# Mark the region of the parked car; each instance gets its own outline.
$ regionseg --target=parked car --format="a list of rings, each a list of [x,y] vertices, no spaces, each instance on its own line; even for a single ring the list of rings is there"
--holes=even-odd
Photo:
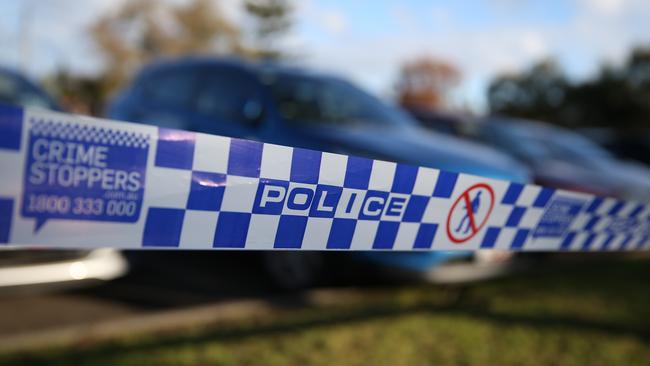
[[[527,120],[496,117],[487,117],[474,124],[473,128],[464,130],[480,140],[507,151],[531,167],[537,183],[544,185],[627,199],[650,202],[650,170],[642,164],[623,161],[616,158],[606,150],[585,137],[566,129],[540,122]]]
[[[0,246],[0,291],[7,291],[32,289],[48,289],[84,285],[101,280],[109,280],[123,275],[127,269],[127,263],[120,253],[112,249],[92,250],[57,250],[8,248]],[[61,110],[58,104],[44,91],[19,73],[0,67],[0,103],[29,107],[35,107],[56,110]]]
[[[624,132],[615,130],[611,128],[584,128],[579,131],[608,150],[619,158],[634,160],[650,166],[650,131],[628,131]]]
[[[528,170],[512,159],[490,148],[425,130],[404,113],[384,103],[345,80],[332,76],[313,73],[305,70],[266,63],[251,63],[233,59],[195,58],[185,58],[159,62],[143,69],[130,85],[117,96],[107,109],[109,118],[149,123],[154,125],[257,140],[272,143],[367,157],[455,171],[459,171],[512,181],[525,182],[530,178]],[[472,252],[387,253],[369,252],[352,254],[354,258],[427,276],[431,275],[433,269],[450,261],[476,258]],[[266,254],[266,263],[272,277],[284,287],[300,287],[318,276],[312,271],[322,263],[323,253],[275,252]]]
[[[5,68],[0,67],[0,103],[23,106],[33,107],[37,107],[54,110],[61,110],[60,106],[41,88],[19,73]]]

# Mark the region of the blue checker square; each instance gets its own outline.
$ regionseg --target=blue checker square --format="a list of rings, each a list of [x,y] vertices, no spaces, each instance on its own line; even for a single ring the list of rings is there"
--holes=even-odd
[[[596,239],[596,234],[594,233],[590,233],[592,234],[589,234],[583,243],[582,248],[582,250],[589,250],[594,241],[595,237]]]
[[[369,159],[351,156],[348,156],[346,171],[344,182],[344,188],[363,189],[367,189],[369,184],[370,177],[372,169],[373,161]]]
[[[618,214],[625,205],[625,202],[623,201],[619,201],[608,211],[608,215],[609,215],[613,216]]]
[[[421,224],[418,230],[415,240],[413,249],[430,249],[434,239],[436,233],[438,228],[438,224],[431,224],[427,223],[425,224]]]
[[[372,190],[366,192],[362,206],[364,209],[359,214],[359,219],[364,220],[379,220],[384,210],[385,203],[388,201],[389,193],[387,192]]]
[[[395,241],[400,224],[399,222],[382,221],[379,224],[375,238],[373,244],[373,249],[392,249]]]
[[[562,243],[560,245],[560,249],[563,250],[569,250],[573,241],[574,240],[576,236],[576,232],[570,232],[566,234],[566,235],[563,239]]]
[[[158,141],[155,162],[156,166],[169,168],[184,169],[188,170],[192,168],[195,144],[195,133],[163,128],[159,128],[158,133]]]
[[[222,203],[226,182],[226,174],[194,171],[192,174],[192,180],[187,205],[187,209],[211,211],[219,211]]]
[[[418,169],[417,167],[403,164],[397,164],[393,182],[391,192],[408,194],[412,193],[415,183],[417,175]]]
[[[20,150],[20,147],[23,119],[23,113],[22,109],[0,104],[0,149]]]
[[[289,189],[289,182],[281,180],[262,178],[258,185],[254,201],[252,212],[258,214],[266,214],[277,215],[281,214],[286,200],[286,193]]]
[[[422,218],[428,204],[430,198],[428,196],[412,195],[409,199],[407,206],[405,210],[404,215],[402,220],[405,222],[421,222]]]
[[[454,188],[458,177],[458,173],[444,171],[440,171],[433,194],[434,197],[448,198],[451,197]]]
[[[482,248],[488,248],[486,249],[492,248],[495,246],[497,239],[500,233],[501,229],[497,227],[489,227],[487,230],[483,239],[480,246]]]
[[[510,183],[510,184],[502,200],[502,204],[515,204],[521,194],[522,190],[523,192],[524,185],[520,183]]]
[[[596,197],[590,204],[586,210],[587,213],[594,213],[600,206],[604,201],[605,200],[601,197]]]
[[[316,184],[318,183],[322,153],[318,151],[310,150],[299,148],[293,148],[290,176],[290,180],[294,182],[312,184]]]
[[[333,218],[341,196],[343,189],[342,187],[327,185],[317,185],[314,197],[314,199],[309,212],[309,217],[318,217]]]
[[[528,229],[519,229],[515,235],[511,245],[511,249],[522,249],[529,234],[530,230]]]
[[[554,194],[555,190],[551,188],[542,188],[537,197],[533,203],[533,207],[545,207],[548,202]]]
[[[13,213],[13,199],[5,198],[0,198],[0,243],[8,243],[10,235],[11,224]]]
[[[512,210],[508,218],[506,223],[506,227],[514,227],[518,226],[523,216],[526,211],[526,207],[515,206]]]
[[[356,223],[356,219],[346,219],[336,218],[332,220],[332,224],[327,243],[327,249],[349,249],[351,244],[352,239],[355,231]]]
[[[259,142],[239,139],[232,139],[230,144],[227,173],[231,175],[250,177],[259,177],[263,150],[263,144]]]
[[[292,248],[296,249],[301,247],[308,219],[306,216],[282,215],[280,218],[274,244],[274,248]]]
[[[634,211],[630,212],[629,217],[636,217],[645,209],[645,205],[641,203],[640,203],[632,210]]]
[[[218,219],[213,243],[213,247],[218,248],[244,248],[245,246],[251,215],[250,213],[228,212],[220,212]]]
[[[174,247],[178,247],[180,239],[184,216],[184,209],[162,208],[151,207],[148,211],[145,224],[142,242],[143,246]]]

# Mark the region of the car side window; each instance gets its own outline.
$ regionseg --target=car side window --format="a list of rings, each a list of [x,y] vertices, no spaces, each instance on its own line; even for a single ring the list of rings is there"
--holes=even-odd
[[[254,122],[261,117],[263,107],[258,81],[252,76],[239,70],[227,68],[205,68],[200,73],[200,86],[195,101],[195,108],[199,114],[221,121],[230,121],[244,123]]]
[[[163,105],[178,108],[188,108],[190,104],[195,86],[195,75],[190,69],[183,68],[173,69],[160,71],[150,75],[144,86],[145,96],[159,105]]]

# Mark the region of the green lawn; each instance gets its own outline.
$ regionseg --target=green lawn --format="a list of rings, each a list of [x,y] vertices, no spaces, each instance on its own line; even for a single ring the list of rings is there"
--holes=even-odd
[[[648,257],[609,259],[604,254],[601,260],[591,260],[586,263],[563,263],[559,269],[543,273],[521,275],[465,287],[451,287],[414,285],[392,288],[362,290],[361,296],[343,297],[339,305],[323,309],[303,308],[269,319],[186,330],[175,335],[163,337],[153,335],[122,340],[116,343],[86,346],[82,349],[47,350],[41,353],[0,358],[0,363],[15,364],[80,365],[200,365],[213,364],[236,365],[340,365],[430,365],[650,365],[650,261]]]

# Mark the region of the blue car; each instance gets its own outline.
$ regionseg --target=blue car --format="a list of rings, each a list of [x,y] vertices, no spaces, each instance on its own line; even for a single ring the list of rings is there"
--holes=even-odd
[[[198,58],[185,58],[158,62],[143,69],[129,87],[121,92],[107,108],[109,118],[141,122],[160,126],[262,141],[271,143],[366,157],[435,168],[476,174],[494,178],[527,183],[529,171],[511,158],[487,147],[426,130],[401,111],[386,104],[347,81],[333,76],[317,74],[301,69],[266,63],[255,63],[232,59]],[[428,273],[434,268],[453,260],[471,259],[475,255],[470,252],[382,253],[375,252],[354,253],[354,258],[388,267],[419,274]],[[313,271],[318,268],[320,253],[281,252],[268,254],[266,262],[273,279],[284,287],[299,287],[307,285],[318,275]]]
[[[61,110],[58,104],[44,91],[40,87],[33,83],[24,76],[12,70],[0,67],[0,103],[12,105],[43,108],[53,110]]]

